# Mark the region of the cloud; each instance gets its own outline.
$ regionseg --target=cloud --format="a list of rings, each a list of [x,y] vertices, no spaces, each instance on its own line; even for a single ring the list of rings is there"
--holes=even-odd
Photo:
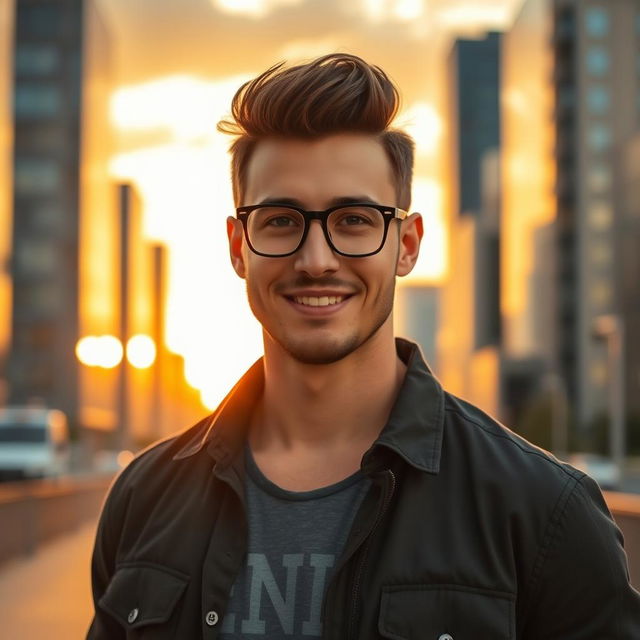
[[[209,0],[217,10],[234,15],[245,16],[251,18],[261,18],[276,9],[283,7],[287,8],[304,2],[304,0]]]
[[[480,30],[489,28],[496,29],[506,28],[509,24],[516,9],[522,4],[522,0],[440,0],[432,6],[432,16],[437,27],[448,31],[467,30],[471,28]]]
[[[215,132],[215,123],[227,114],[233,93],[249,76],[237,76],[220,78],[215,81],[185,74],[157,78],[147,82],[119,88],[112,96],[110,109],[112,122],[121,131],[125,133],[147,131],[170,132],[174,140],[181,141],[197,139]]]

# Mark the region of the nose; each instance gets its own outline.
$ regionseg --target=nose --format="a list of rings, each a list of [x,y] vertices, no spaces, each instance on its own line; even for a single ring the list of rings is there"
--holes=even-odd
[[[296,270],[305,272],[312,277],[318,277],[328,272],[334,272],[338,270],[339,266],[338,257],[331,248],[327,242],[320,221],[312,220],[305,241],[295,255],[295,266]]]

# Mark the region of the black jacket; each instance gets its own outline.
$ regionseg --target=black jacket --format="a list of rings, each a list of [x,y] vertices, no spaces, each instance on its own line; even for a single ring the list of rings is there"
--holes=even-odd
[[[374,482],[357,515],[323,603],[323,638],[337,640],[388,638],[399,640],[452,638],[456,640],[637,640],[640,636],[640,595],[630,586],[621,535],[612,520],[598,488],[590,478],[515,435],[476,408],[446,393],[429,371],[416,346],[399,339],[397,350],[409,369],[386,428],[363,458],[362,469]],[[263,385],[260,361],[239,382],[214,414],[180,435],[157,444],[138,456],[116,480],[102,512],[92,564],[93,589],[96,611],[88,639],[212,639],[218,636],[230,591],[244,558],[247,532],[243,493],[243,443],[248,414]]]

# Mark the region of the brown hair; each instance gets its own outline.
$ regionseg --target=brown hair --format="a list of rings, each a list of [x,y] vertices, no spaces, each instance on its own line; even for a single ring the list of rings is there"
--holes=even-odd
[[[257,142],[267,137],[283,137],[315,139],[333,134],[350,132],[377,135],[390,161],[395,179],[398,206],[408,210],[410,205],[413,164],[414,142],[407,133],[389,128],[399,108],[399,94],[396,87],[381,68],[367,63],[357,56],[348,54],[329,54],[306,64],[285,68],[283,62],[275,65],[254,79],[242,85],[233,98],[230,119],[221,120],[217,127],[219,131],[238,136],[230,148],[232,159],[232,179],[234,199],[237,205],[241,204],[246,183],[246,172],[249,160]]]

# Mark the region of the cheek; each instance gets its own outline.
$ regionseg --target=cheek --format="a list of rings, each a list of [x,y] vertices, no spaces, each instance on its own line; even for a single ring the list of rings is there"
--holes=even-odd
[[[271,284],[277,279],[277,270],[274,265],[265,261],[268,260],[257,256],[247,256],[245,260],[245,265],[246,271],[245,276],[247,288],[254,296],[265,297]]]

